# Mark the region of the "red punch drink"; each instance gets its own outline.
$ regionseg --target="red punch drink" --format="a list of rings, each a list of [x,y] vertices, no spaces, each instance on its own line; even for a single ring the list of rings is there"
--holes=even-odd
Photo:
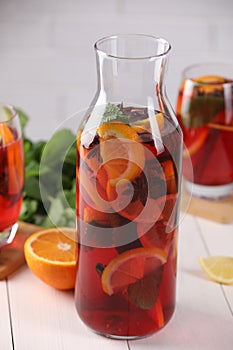
[[[96,333],[112,338],[121,339],[135,339],[152,334],[165,326],[173,314],[175,305],[177,240],[182,148],[182,133],[166,95],[164,81],[166,63],[170,45],[166,40],[152,36],[132,34],[102,38],[95,44],[98,78],[98,89],[93,101],[81,123],[77,135],[77,207],[78,265],[75,292],[76,307],[81,320]]]
[[[223,75],[205,75],[185,79],[182,84],[179,93],[177,105],[177,112],[179,121],[183,131],[184,141],[186,148],[183,153],[183,173],[187,189],[195,195],[215,199],[226,196],[233,192],[233,80]],[[195,71],[193,74],[199,74],[197,65]],[[191,158],[192,170],[190,167],[190,160]]]
[[[18,117],[12,107],[0,105],[0,214],[0,247],[10,242],[13,238],[13,234],[10,234],[11,228],[17,221],[19,216],[22,200],[24,180],[24,160],[23,145]]]
[[[145,109],[129,107],[115,106],[120,117],[113,119],[105,118],[95,132],[80,130],[77,139],[77,175],[79,192],[77,196],[77,214],[79,229],[79,261],[75,297],[77,310],[83,322],[98,333],[117,338],[132,338],[145,336],[153,333],[163,327],[172,316],[175,305],[177,238],[179,171],[181,152],[180,134],[175,125],[163,114],[155,111],[153,117],[149,117]],[[156,126],[158,138],[152,136],[151,125]],[[106,108],[115,108],[110,105]]]

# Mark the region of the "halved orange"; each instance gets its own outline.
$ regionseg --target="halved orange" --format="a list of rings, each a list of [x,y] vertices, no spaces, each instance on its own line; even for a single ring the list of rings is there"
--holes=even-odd
[[[135,248],[137,249],[128,250],[112,259],[106,267],[103,272],[101,282],[102,280],[102,287],[105,293],[111,295],[138,281],[147,275],[151,273],[166,262],[167,255],[164,251],[158,248]]]
[[[26,241],[24,247],[24,252],[26,261],[31,271],[44,282],[53,287],[61,290],[65,290],[74,288],[76,275],[77,259],[77,251],[75,239],[75,229],[64,227],[62,228],[51,228],[38,231],[30,236]]]
[[[103,165],[108,175],[109,181],[111,186],[115,186],[119,181],[124,179],[131,181],[137,177],[141,173],[144,166],[145,159],[143,146],[140,142],[140,139],[136,131],[130,126],[120,122],[108,122],[110,123],[105,123],[99,126],[97,132],[100,137],[100,153],[103,161]]]

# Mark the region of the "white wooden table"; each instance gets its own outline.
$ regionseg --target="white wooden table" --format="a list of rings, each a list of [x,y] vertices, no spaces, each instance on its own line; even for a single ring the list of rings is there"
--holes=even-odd
[[[167,326],[155,335],[140,340],[124,341],[111,340],[97,335],[88,330],[78,317],[74,305],[74,297],[73,292],[63,292],[55,290],[46,285],[34,276],[25,265],[6,280],[0,282],[0,350],[69,350],[73,349],[94,350],[154,350],[158,349],[171,350],[204,350],[233,349],[233,286],[223,286],[207,280],[200,268],[197,260],[199,256],[205,256],[209,254],[224,254],[233,256],[233,224],[224,225],[215,223],[189,215],[185,215],[180,228],[177,294],[177,304],[175,314]]]

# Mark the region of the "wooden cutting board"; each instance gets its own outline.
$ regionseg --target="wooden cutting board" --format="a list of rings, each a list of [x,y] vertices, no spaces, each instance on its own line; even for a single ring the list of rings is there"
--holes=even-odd
[[[26,223],[23,222],[19,222],[19,227],[15,238],[12,243],[0,249],[0,280],[4,279],[12,273],[18,268],[25,263],[24,253],[23,249],[24,243],[29,236],[33,233],[41,229],[41,227]]]
[[[191,214],[197,216],[213,221],[224,224],[228,224],[233,222],[233,195],[230,196],[224,199],[218,200],[208,200],[200,198],[192,197],[188,194],[183,185],[182,187],[181,206],[181,210]]]

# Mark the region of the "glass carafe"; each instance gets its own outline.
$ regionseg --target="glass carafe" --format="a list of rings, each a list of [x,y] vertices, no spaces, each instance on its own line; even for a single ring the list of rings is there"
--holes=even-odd
[[[177,244],[177,225],[179,210],[182,134],[166,95],[164,80],[170,45],[166,40],[152,36],[131,34],[108,37],[100,40],[95,44],[98,76],[98,91],[78,131],[77,138],[77,216],[78,238],[78,267],[75,292],[75,300],[78,313],[83,322],[94,331],[105,336],[120,339],[129,339],[141,337],[154,333],[165,325],[172,316],[175,305]]]

